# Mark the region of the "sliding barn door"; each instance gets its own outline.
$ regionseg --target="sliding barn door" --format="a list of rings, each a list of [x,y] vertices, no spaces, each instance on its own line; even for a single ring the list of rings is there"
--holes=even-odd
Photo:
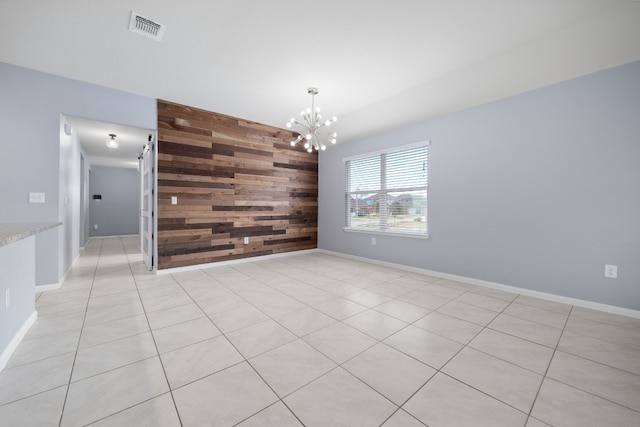
[[[150,133],[148,143],[144,148],[140,156],[141,194],[141,208],[140,212],[141,216],[140,244],[144,263],[149,270],[153,269],[154,259],[153,255],[154,241],[154,213],[155,163],[155,137]]]

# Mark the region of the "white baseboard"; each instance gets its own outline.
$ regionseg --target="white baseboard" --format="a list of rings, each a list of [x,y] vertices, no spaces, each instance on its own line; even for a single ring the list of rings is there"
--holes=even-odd
[[[318,249],[319,252],[351,259],[390,267],[437,277],[485,287],[542,299],[601,311],[634,318],[640,318],[640,311],[599,303],[568,297],[561,296],[523,288],[472,278],[445,273],[377,260],[322,249]]]
[[[35,292],[38,293],[52,290],[59,289],[64,281],[64,279],[57,283],[48,284],[38,285],[35,286]]]
[[[238,259],[234,260],[222,261],[204,264],[198,264],[190,266],[171,268],[167,269],[157,270],[156,274],[160,275],[191,271],[199,269],[204,269],[214,267],[219,267],[245,263],[257,261],[294,256],[295,255],[306,254],[319,251],[315,247],[314,249],[310,249],[274,254],[252,257]]]
[[[28,317],[20,328],[9,343],[0,356],[0,372],[4,369],[10,358],[21,342],[29,329],[33,324],[37,318],[37,311],[34,310],[30,316]]]
[[[89,240],[96,239],[103,239],[118,238],[122,238],[137,237],[140,235],[136,234],[130,234],[128,235],[120,235],[100,236],[91,236],[90,235]]]

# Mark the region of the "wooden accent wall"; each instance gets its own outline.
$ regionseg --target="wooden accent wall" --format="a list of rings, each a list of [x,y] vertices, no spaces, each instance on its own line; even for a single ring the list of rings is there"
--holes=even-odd
[[[291,147],[289,142],[296,137],[290,131],[160,100],[158,104],[158,213],[158,268],[163,269],[308,249],[317,247],[317,184],[318,160],[317,153],[308,154],[301,146]],[[171,205],[171,196],[178,196],[178,205]],[[243,237],[249,237],[249,244],[243,244]]]

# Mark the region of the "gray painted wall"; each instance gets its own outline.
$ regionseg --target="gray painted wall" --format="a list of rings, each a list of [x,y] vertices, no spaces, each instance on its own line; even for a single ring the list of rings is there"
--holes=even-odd
[[[331,147],[320,155],[319,174],[319,248],[512,286],[626,308],[640,310],[640,61],[478,107],[349,143]],[[429,181],[429,229],[431,238],[427,240],[377,235],[377,246],[371,246],[371,234],[344,233],[344,157],[431,139]],[[618,265],[618,280],[604,278],[604,263]]]
[[[7,64],[0,62],[0,127],[3,131],[0,161],[0,221],[11,222],[31,221],[38,222],[63,221],[60,201],[72,190],[60,187],[60,164],[67,160],[60,158],[60,121],[63,114],[149,129],[157,129],[156,99],[132,94]],[[71,235],[66,228],[71,224],[64,224],[56,230],[49,230],[36,237],[36,285],[56,283],[63,277],[75,257],[67,253],[65,236]],[[46,204],[28,204],[29,191],[45,192]]]
[[[6,351],[10,343],[28,318],[35,312],[35,264],[34,260],[35,246],[35,237],[31,236],[5,246],[0,246],[0,326],[0,356]],[[10,289],[10,306],[6,308],[5,294],[6,289]]]
[[[89,198],[90,202],[90,236],[107,236],[134,235],[139,233],[140,178],[139,172],[135,169],[98,166],[92,166],[89,183],[90,191]],[[101,194],[102,200],[96,200],[92,198],[96,194]],[[93,229],[94,224],[98,224],[98,230]]]

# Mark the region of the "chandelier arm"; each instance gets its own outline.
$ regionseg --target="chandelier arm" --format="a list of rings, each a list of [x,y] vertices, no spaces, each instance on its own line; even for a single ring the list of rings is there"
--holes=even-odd
[[[310,115],[305,115],[305,120],[307,123],[309,128],[313,128],[314,124],[312,120]]]

